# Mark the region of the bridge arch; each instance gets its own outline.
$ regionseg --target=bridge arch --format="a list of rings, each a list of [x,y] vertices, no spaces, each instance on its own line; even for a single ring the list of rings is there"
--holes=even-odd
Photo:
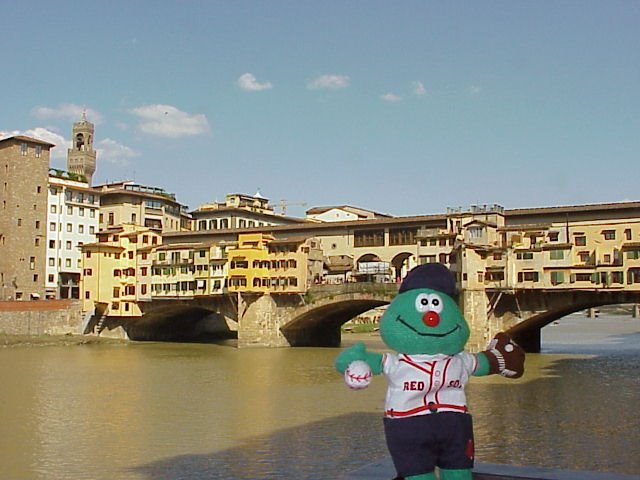
[[[524,291],[517,294],[507,295],[497,304],[492,315],[514,339],[518,343],[528,352],[539,352],[541,347],[541,335],[540,330],[545,326],[570,314],[601,306],[621,304],[635,304],[640,302],[640,292],[595,290],[574,290],[568,291],[543,292],[539,291]]]
[[[410,269],[416,264],[416,260],[415,255],[409,252],[402,252],[397,254],[393,257],[391,261],[392,273],[392,278],[397,282],[404,278]]]
[[[377,307],[389,304],[394,294],[349,293],[335,296],[317,301],[297,310],[292,318],[281,326],[280,330],[291,346],[323,346],[332,347],[339,346],[341,339],[341,326],[351,319],[365,312]]]

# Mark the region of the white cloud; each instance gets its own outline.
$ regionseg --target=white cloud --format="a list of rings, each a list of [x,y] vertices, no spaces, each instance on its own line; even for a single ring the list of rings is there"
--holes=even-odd
[[[387,102],[392,102],[390,103],[398,102],[402,100],[402,97],[399,96],[391,92],[381,95],[381,99]]]
[[[239,77],[237,81],[237,85],[242,89],[248,91],[258,91],[270,89],[274,86],[269,82],[260,83],[253,74],[249,73],[244,73]]]
[[[124,166],[129,165],[129,159],[139,156],[140,154],[129,147],[125,146],[110,138],[105,138],[96,144],[97,159],[100,161],[104,160],[115,165]]]
[[[205,114],[190,114],[179,110],[171,105],[153,104],[131,109],[130,112],[137,117],[140,121],[137,128],[146,134],[170,138],[176,138],[203,134],[209,132],[209,124]]]
[[[307,88],[310,89],[339,89],[348,87],[350,83],[350,77],[345,75],[325,74],[320,76],[309,82],[308,81]]]
[[[421,96],[426,94],[426,89],[423,83],[419,81],[416,81],[412,82],[412,90],[415,95],[417,95]]]
[[[32,113],[36,118],[43,119],[63,119],[74,122],[79,121],[82,117],[83,113],[86,113],[87,120],[95,124],[100,124],[102,121],[102,115],[98,112],[92,109],[73,104],[66,103],[54,108],[43,106],[36,107],[32,109]]]

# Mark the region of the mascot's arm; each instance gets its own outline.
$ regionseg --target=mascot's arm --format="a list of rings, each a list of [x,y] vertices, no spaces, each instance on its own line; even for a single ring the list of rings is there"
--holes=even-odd
[[[477,355],[478,361],[478,366],[473,374],[476,376],[481,376],[498,373],[509,378],[518,378],[522,376],[524,372],[524,364],[525,354],[521,347],[511,340],[511,337],[506,333],[502,332],[497,334],[489,344],[487,350],[482,352]]]
[[[336,369],[343,374],[349,364],[354,361],[359,360],[365,361],[376,375],[382,373],[382,362],[383,354],[367,351],[364,343],[360,342],[341,352],[336,359],[335,364]]]

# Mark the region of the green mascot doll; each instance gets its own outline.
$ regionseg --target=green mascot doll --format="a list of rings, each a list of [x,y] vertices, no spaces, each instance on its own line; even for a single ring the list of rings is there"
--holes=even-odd
[[[367,351],[363,343],[359,343],[343,351],[336,359],[336,370],[344,374],[346,383],[353,388],[365,388],[373,375],[384,373],[388,382],[383,423],[387,445],[399,478],[410,480],[435,480],[435,468],[439,467],[441,480],[471,480],[474,456],[472,419],[467,407],[464,388],[470,376],[481,376],[498,373],[510,378],[518,378],[524,373],[524,351],[505,333],[499,333],[490,343],[487,350],[476,354],[462,351],[470,335],[469,327],[454,299],[456,295],[455,281],[450,271],[442,264],[429,263],[412,269],[402,282],[398,294],[389,305],[380,322],[380,336],[388,347],[398,353],[377,353]]]

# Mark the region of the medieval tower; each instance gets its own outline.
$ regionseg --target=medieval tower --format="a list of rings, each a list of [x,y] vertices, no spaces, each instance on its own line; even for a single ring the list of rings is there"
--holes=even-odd
[[[92,177],[96,168],[96,153],[93,147],[94,125],[86,119],[86,115],[84,112],[80,121],[73,124],[72,139],[72,147],[68,149],[67,162],[67,170],[71,173],[83,175],[90,187],[92,183]]]

